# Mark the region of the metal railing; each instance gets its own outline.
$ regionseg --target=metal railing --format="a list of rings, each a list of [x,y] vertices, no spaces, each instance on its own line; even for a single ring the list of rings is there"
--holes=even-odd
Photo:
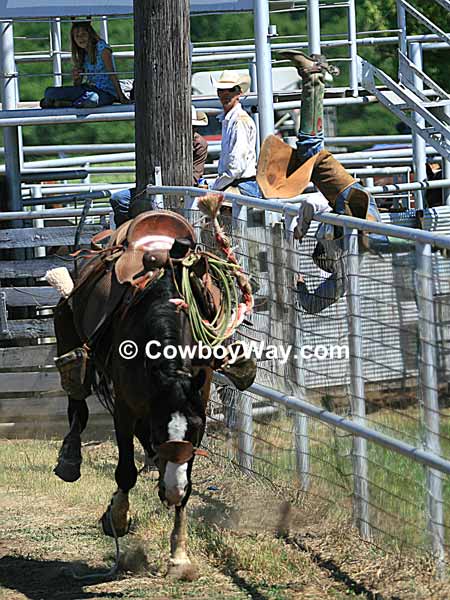
[[[218,413],[222,414],[237,442],[230,456],[243,471],[270,480],[274,484],[292,486],[325,502],[329,493],[344,512],[347,495],[352,498],[353,518],[363,539],[389,540],[430,550],[442,571],[449,547],[450,523],[450,498],[444,482],[450,473],[450,416],[439,402],[450,402],[449,393],[442,388],[449,375],[450,327],[443,322],[442,314],[450,321],[450,263],[445,252],[450,249],[449,236],[397,225],[375,223],[328,213],[316,217],[317,221],[345,227],[346,246],[347,296],[322,312],[311,316],[295,305],[296,290],[290,279],[298,270],[315,283],[323,280],[311,260],[314,240],[309,238],[297,249],[291,235],[298,209],[290,202],[262,200],[225,193],[225,198],[232,203],[232,219],[227,226],[243,265],[259,282],[253,326],[242,335],[276,345],[291,345],[297,357],[281,367],[260,363],[257,381],[246,393],[222,393],[216,401]],[[298,357],[303,346],[321,346],[347,341],[349,360],[312,363]],[[357,239],[359,230],[386,235],[392,243],[399,239],[400,246],[381,255],[369,255],[362,260]],[[195,198],[209,192],[193,188],[148,186],[148,194],[158,195],[183,197],[186,212],[197,226],[199,221]],[[251,409],[259,404],[284,406],[288,412],[256,418]],[[413,500],[404,495],[400,486],[410,487],[409,470],[417,480]],[[214,431],[210,443],[220,453],[223,449],[213,441],[220,436]],[[425,465],[424,475],[413,466]],[[394,403],[395,393],[403,400]],[[327,436],[335,440],[330,446]],[[377,389],[382,399],[376,400]]]

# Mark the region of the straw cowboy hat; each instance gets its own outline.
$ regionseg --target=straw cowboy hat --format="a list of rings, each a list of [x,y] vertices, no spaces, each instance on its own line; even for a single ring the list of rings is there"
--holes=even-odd
[[[224,70],[220,76],[218,80],[214,79],[211,74],[211,81],[216,89],[231,89],[236,86],[239,86],[241,90],[244,94],[249,90],[250,84],[250,78],[248,74],[244,74],[237,71]]]
[[[208,123],[208,117],[205,113],[201,111],[197,111],[193,105],[192,106],[192,126],[206,126]]]

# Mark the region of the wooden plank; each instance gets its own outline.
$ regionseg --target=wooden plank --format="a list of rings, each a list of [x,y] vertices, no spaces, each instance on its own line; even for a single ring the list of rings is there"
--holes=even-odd
[[[20,347],[0,348],[0,369],[14,369],[26,367],[41,367],[50,365],[54,366],[53,358],[57,355],[56,350],[56,344],[46,344],[44,345]]]
[[[0,279],[6,278],[11,279],[18,278],[31,277],[36,278],[43,277],[49,269],[66,266],[70,272],[73,270],[73,260],[64,260],[60,257],[55,255],[50,257],[19,261],[14,260],[8,261],[0,261]]]
[[[55,337],[53,321],[52,319],[24,319],[22,320],[8,320],[8,324],[9,332],[8,339],[13,339],[17,338],[24,339],[33,339],[41,337]],[[0,335],[0,341],[2,338]]]
[[[43,398],[39,397],[31,398],[16,398],[0,399],[0,422],[15,422],[19,423],[36,419],[52,421],[60,417],[67,418],[67,409],[68,401],[66,396],[59,396],[57,397],[49,397]],[[90,416],[98,414],[109,415],[105,408],[99,402],[95,396],[90,396],[87,400]]]
[[[57,421],[52,421],[35,419],[28,422],[17,423],[12,421],[3,423],[0,423],[0,436],[4,438],[15,439],[46,439],[53,438],[61,441],[68,430],[67,417],[60,416]],[[114,438],[114,428],[112,419],[109,414],[98,414],[89,419],[88,425],[82,436],[83,443],[92,440],[99,441]],[[57,453],[55,448],[55,463]]]
[[[62,295],[54,288],[46,286],[35,287],[18,287],[10,288],[6,287],[2,289],[6,296],[6,302],[7,306],[16,307],[32,306],[39,307],[55,307]]]
[[[0,229],[0,247],[6,249],[28,247],[72,246],[74,242],[76,227],[65,226],[65,227],[27,228],[15,229]],[[92,236],[102,230],[101,224],[89,224],[84,226],[83,232],[79,243],[89,245]]]
[[[7,393],[12,392],[31,392],[54,391],[61,390],[61,387],[59,373],[54,371],[48,372],[38,372],[0,373],[0,390]]]

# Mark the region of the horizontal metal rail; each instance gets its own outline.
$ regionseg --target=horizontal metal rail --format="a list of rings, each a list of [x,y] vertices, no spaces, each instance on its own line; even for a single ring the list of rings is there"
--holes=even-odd
[[[192,61],[194,64],[209,61],[216,61],[220,55],[224,54],[228,60],[234,57],[238,59],[249,58],[255,53],[255,48],[254,44],[242,44],[240,45],[202,48],[194,47],[193,50]],[[357,46],[365,46],[398,44],[398,36],[387,36],[381,37],[368,36],[356,39]],[[49,62],[53,60],[53,55],[49,53],[35,54],[31,55],[29,54],[18,53],[15,57],[16,63]],[[308,42],[303,42],[299,41],[292,43],[280,43],[272,44],[272,49],[274,53],[284,49],[297,48],[308,48]],[[432,42],[440,40],[439,35],[429,34],[424,34],[420,35],[413,35],[407,36],[408,42]],[[349,44],[349,39],[329,40],[325,38],[321,40],[321,46],[330,48],[337,47],[347,47]],[[114,57],[117,59],[134,59],[134,51],[120,51],[114,50]],[[61,52],[61,59],[64,61],[71,61],[71,54],[68,52]]]
[[[49,209],[14,212],[5,212],[7,213],[0,212],[0,222],[4,221],[5,222],[15,220],[24,220],[48,218],[55,217],[59,218],[76,217],[81,216],[83,209],[68,209],[59,208],[55,209]],[[87,214],[90,216],[101,216],[110,214],[112,210],[111,208],[92,207]]]
[[[105,153],[135,152],[135,143],[117,143],[115,144],[76,144],[29,146],[24,146],[23,151],[24,155],[56,155],[60,153],[71,154],[81,154],[85,153],[90,154],[94,151]],[[351,145],[372,144],[381,143],[386,144],[390,143],[394,144],[399,143],[411,144],[411,135],[370,135],[368,136],[325,136],[325,144],[336,145]],[[4,155],[4,148],[0,146],[0,156]]]
[[[314,220],[331,224],[385,235],[450,249],[450,237],[417,229],[375,222],[348,216],[329,213],[314,215]],[[278,200],[259,199],[252,197],[224,192],[224,196],[227,200],[231,200],[234,204],[261,209],[294,217],[298,215],[298,207],[282,199]],[[172,195],[197,197],[206,195],[212,191],[188,186],[184,187],[172,186],[159,186],[147,185],[147,195]]]
[[[361,424],[294,397],[272,389],[255,382],[247,391],[296,411],[304,414],[332,426],[364,438],[379,445],[394,451],[422,464],[436,469],[443,473],[450,475],[450,461],[430,452],[393,438]],[[215,378],[222,383],[229,383],[225,377],[215,374]]]

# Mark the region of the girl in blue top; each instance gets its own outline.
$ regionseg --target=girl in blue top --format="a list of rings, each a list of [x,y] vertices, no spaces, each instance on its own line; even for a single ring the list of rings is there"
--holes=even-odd
[[[46,88],[44,97],[40,103],[42,108],[62,107],[73,106],[79,108],[91,108],[108,105],[114,102],[127,103],[128,101],[121,89],[119,81],[115,72],[115,65],[111,50],[105,41],[100,38],[87,20],[73,23],[71,31],[72,59],[74,66],[72,73],[74,86],[52,87]]]

